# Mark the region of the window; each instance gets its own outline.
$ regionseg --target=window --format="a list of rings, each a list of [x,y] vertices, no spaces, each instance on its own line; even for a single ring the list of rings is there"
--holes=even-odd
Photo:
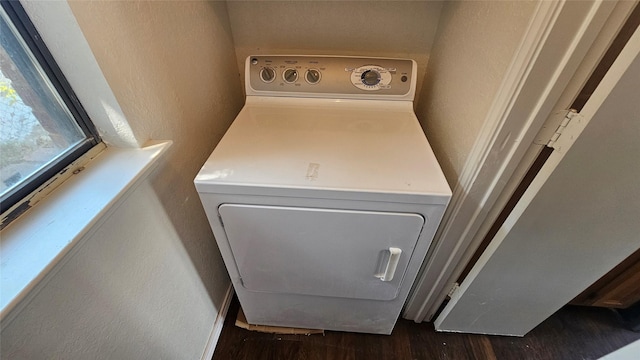
[[[0,19],[0,182],[0,211],[3,215],[1,226],[29,207],[28,201],[23,203],[25,199],[93,147],[100,142],[97,132],[24,10],[18,1],[1,0]]]

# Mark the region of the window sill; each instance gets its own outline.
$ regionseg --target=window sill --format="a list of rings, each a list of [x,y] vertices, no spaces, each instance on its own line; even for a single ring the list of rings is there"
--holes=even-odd
[[[149,175],[161,157],[171,145],[170,141],[154,143],[140,149],[130,149],[108,148],[94,160],[85,166],[84,170],[68,179],[44,199],[23,215],[2,230],[0,242],[0,319],[5,320],[6,316],[43,280],[75,245],[98,224],[102,221],[112,208],[142,179]]]

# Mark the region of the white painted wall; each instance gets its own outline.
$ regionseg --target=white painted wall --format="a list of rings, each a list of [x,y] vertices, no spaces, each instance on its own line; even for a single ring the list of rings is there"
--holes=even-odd
[[[536,6],[536,1],[450,1],[443,7],[440,23],[419,97],[416,112],[437,157],[452,188],[456,186],[466,161],[485,121],[491,105],[531,19]]]
[[[144,142],[151,139],[171,139],[173,145],[166,162],[156,174],[152,184],[210,295],[216,304],[220,303],[229,283],[228,277],[193,183],[196,174],[239,111],[244,101],[237,73],[235,54],[226,9],[225,2],[166,2],[127,1],[123,2],[71,2],[71,7],[98,62],[137,138]]]
[[[242,106],[243,98],[225,2],[128,2],[31,2],[28,7],[40,14],[44,23],[48,17],[60,22],[60,28],[44,37],[54,56],[68,70],[71,85],[96,104],[88,112],[97,118],[109,143],[124,146],[136,146],[155,139],[172,140],[173,145],[150,179],[138,189],[110,216],[104,220],[62,261],[63,265],[35,290],[28,303],[22,304],[8,321],[3,321],[1,357],[9,359],[77,359],[98,358],[121,359],[193,359],[202,356],[230,282],[193,184],[193,178]],[[79,38],[76,22],[71,19],[55,17],[54,8],[65,7],[61,13],[69,14],[69,5],[95,57],[78,51],[72,46]],[[93,82],[108,81],[115,99],[103,97],[104,93],[92,89]],[[104,76],[76,76],[97,71],[95,67],[82,68],[83,60],[97,63]],[[114,121],[126,117],[126,127]]]
[[[217,314],[217,309],[193,266],[178,234],[151,185],[146,182],[131,192],[128,198],[105,219],[104,223],[80,241],[50,281],[40,288],[36,296],[10,324],[3,324],[1,358],[6,359],[195,359],[200,358]]]

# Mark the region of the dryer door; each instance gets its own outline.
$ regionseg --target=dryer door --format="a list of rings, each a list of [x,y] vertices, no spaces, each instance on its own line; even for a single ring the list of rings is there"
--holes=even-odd
[[[402,280],[425,220],[421,215],[416,214],[267,206],[224,204],[218,208],[233,256],[244,287],[251,291],[383,300],[391,300],[397,296]]]

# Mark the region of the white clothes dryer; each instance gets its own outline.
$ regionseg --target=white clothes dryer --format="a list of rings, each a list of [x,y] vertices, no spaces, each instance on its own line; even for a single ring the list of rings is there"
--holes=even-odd
[[[196,177],[195,183],[237,295],[249,323],[265,325],[390,334],[421,266],[451,195],[450,189],[413,110],[416,81],[416,64],[413,60],[314,56],[260,56],[247,57],[245,76],[246,104]]]

